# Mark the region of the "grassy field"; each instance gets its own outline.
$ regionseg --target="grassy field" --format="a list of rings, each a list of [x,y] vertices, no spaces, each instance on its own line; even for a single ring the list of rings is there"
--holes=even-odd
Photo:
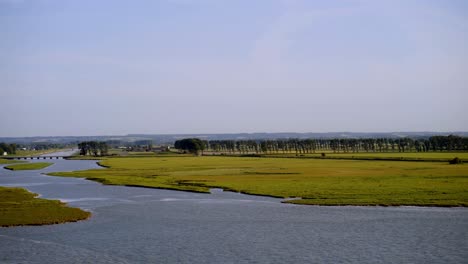
[[[54,224],[68,222],[73,222],[86,219],[90,217],[90,213],[77,208],[68,207],[63,203],[57,200],[50,200],[35,198],[37,195],[21,188],[14,188],[0,187],[0,226],[6,227],[7,226],[32,225],[37,225]]]
[[[42,162],[37,162],[35,163],[24,163],[20,164],[10,165],[3,167],[6,169],[15,171],[18,170],[37,170],[45,168],[53,164],[54,163]]]
[[[110,155],[102,157],[100,156],[93,156],[87,155],[85,156],[77,155],[66,158],[69,160],[101,160],[107,158],[113,158],[117,157],[124,158],[132,158],[153,157],[191,157],[194,155],[190,154],[184,154],[176,152],[163,152],[159,153],[149,152],[122,152],[118,153],[111,153]]]
[[[104,158],[102,157],[87,156],[83,156],[77,155],[76,156],[72,156],[65,158],[68,160],[101,160]]]
[[[206,192],[215,187],[246,193],[279,197],[300,197],[303,199],[287,201],[291,203],[323,205],[410,205],[433,206],[468,206],[468,166],[463,164],[459,165],[437,162],[418,162],[310,159],[233,157],[195,157],[171,157],[107,158],[100,163],[109,169],[54,173],[50,175],[88,178],[106,184],[163,188],[188,191]]]
[[[411,152],[389,153],[384,152],[380,153],[369,153],[361,152],[359,153],[330,153],[327,155],[338,156],[349,156],[362,157],[360,156],[369,157],[393,157],[416,158],[423,158],[421,159],[427,158],[432,159],[430,158],[441,159],[452,159],[456,157],[468,160],[468,152]]]
[[[16,150],[16,154],[8,155],[11,156],[33,156],[47,154],[60,151],[63,151],[63,149],[50,149],[46,150]]]
[[[339,159],[369,160],[391,160],[414,161],[448,161],[453,159],[456,157],[468,163],[468,152],[418,152],[420,153],[412,152],[406,152],[402,153],[394,152],[384,152],[380,153],[378,152],[374,153],[370,152],[350,153],[342,153],[324,152],[326,157],[322,157],[321,153],[300,154],[296,156],[296,153],[281,154],[283,153],[273,154],[267,154],[261,156],[270,157],[289,157],[312,158]]]
[[[0,158],[0,164],[9,164],[18,163],[22,163],[23,161],[14,160],[4,159]]]

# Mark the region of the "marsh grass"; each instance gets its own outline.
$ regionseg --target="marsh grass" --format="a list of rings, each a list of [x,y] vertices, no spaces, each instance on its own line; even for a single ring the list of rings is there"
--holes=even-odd
[[[243,193],[279,197],[302,197],[302,200],[291,200],[286,202],[300,204],[331,205],[410,205],[433,206],[468,206],[468,165],[450,165],[446,162],[419,162],[311,159],[240,157],[213,157],[170,157],[108,158],[99,163],[109,168],[83,171],[50,173],[49,175],[87,178],[107,184],[148,187],[200,192],[209,192],[209,188],[219,188]]]
[[[324,157],[321,153],[317,153],[301,154],[297,156],[293,153],[285,154],[272,154],[262,155],[265,157],[280,157],[303,158],[339,159],[371,160],[396,161],[422,161],[435,162],[439,161],[442,162],[451,160],[457,157],[462,161],[468,162],[468,152],[364,152],[354,153],[350,152],[346,153],[340,153],[326,152]]]
[[[54,163],[42,162],[37,162],[35,163],[24,163],[20,164],[10,165],[3,167],[6,169],[15,171],[18,170],[39,170],[47,167],[53,164]]]
[[[77,208],[67,207],[65,203],[57,200],[50,200],[35,198],[38,195],[21,188],[14,188],[0,187],[0,226],[5,227],[9,226],[32,225],[39,225],[54,224],[68,222],[73,222],[86,219],[90,217],[90,213]]]
[[[18,163],[22,163],[23,161],[16,160],[4,159],[0,158],[0,164],[11,164]]]
[[[8,156],[34,156],[47,154],[57,152],[67,150],[65,149],[61,149],[53,148],[55,149],[41,150],[16,150],[16,153]]]

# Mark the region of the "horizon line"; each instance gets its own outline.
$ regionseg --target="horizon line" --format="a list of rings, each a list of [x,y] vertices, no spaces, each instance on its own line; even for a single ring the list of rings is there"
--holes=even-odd
[[[346,131],[339,131],[317,132],[239,132],[217,133],[153,133],[155,134],[147,133],[139,133],[117,134],[106,134],[84,135],[51,135],[43,136],[45,135],[29,136],[0,136],[0,138],[39,138],[62,137],[117,137],[140,136],[160,136],[183,135],[222,135],[245,134],[331,134],[335,133],[364,134],[381,134],[404,133],[433,133],[437,134],[448,133],[468,133],[468,131],[463,131],[401,131],[377,132],[364,132],[360,131],[356,132]]]

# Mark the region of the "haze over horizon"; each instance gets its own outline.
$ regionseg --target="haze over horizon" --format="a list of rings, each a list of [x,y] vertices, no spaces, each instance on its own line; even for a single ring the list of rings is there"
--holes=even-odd
[[[216,133],[167,133],[139,133],[117,134],[96,134],[82,135],[78,134],[64,135],[42,135],[20,136],[0,136],[0,138],[10,139],[21,138],[52,138],[85,137],[113,137],[118,138],[122,137],[155,136],[165,136],[186,135],[187,137],[205,135],[240,135],[247,134],[251,135],[260,134],[269,134],[274,135],[279,134],[283,134],[287,135],[292,134],[302,134],[306,135],[311,134],[330,134],[325,138],[334,138],[336,134],[343,134],[339,137],[345,138],[357,134],[384,134],[384,137],[388,137],[392,134],[397,135],[401,135],[409,137],[413,137],[417,134],[424,134],[424,136],[433,135],[447,135],[451,134],[465,137],[468,131],[393,131],[371,132],[363,132],[355,131],[351,132],[347,131],[309,132],[297,132],[291,131],[267,132],[261,131],[259,132],[230,132],[222,133],[224,132]],[[290,138],[281,136],[280,138]],[[370,137],[375,137],[375,135],[371,135]]]
[[[2,106],[0,113],[0,137],[150,134],[246,133],[257,132],[326,132],[343,131],[358,132],[433,131],[437,132],[468,131],[468,1],[459,0],[445,1],[428,0],[394,1],[351,0],[345,1],[265,0],[254,1],[178,0],[140,1],[118,1],[0,0],[0,90]]]

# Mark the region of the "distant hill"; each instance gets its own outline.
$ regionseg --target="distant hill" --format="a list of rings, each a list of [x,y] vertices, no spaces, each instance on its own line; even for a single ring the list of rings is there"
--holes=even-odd
[[[143,140],[151,140],[156,144],[172,144],[175,140],[193,137],[207,140],[250,139],[254,140],[267,139],[298,138],[300,139],[311,138],[322,138],[326,139],[333,138],[396,138],[409,137],[414,139],[419,138],[427,138],[431,136],[440,135],[446,136],[451,134],[466,137],[468,137],[468,132],[386,132],[382,133],[364,132],[348,132],[306,133],[284,132],[282,133],[240,133],[200,134],[135,134],[111,136],[61,136],[39,137],[0,137],[0,142],[25,144],[36,143],[58,143],[65,144],[86,141],[107,141],[111,140],[125,142],[133,142]]]

